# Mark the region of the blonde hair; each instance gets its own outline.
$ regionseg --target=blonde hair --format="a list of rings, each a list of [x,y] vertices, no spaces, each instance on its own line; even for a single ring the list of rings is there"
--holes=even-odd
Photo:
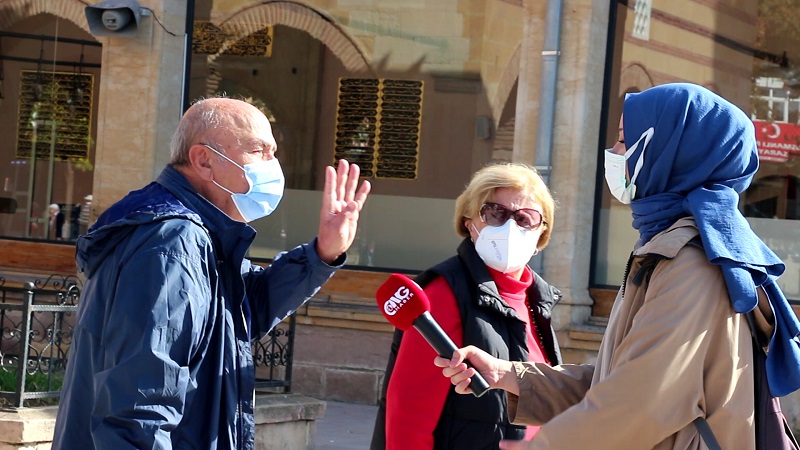
[[[469,237],[469,231],[464,223],[466,219],[472,219],[478,214],[480,209],[493,195],[496,190],[502,188],[508,188],[530,196],[542,206],[543,228],[537,247],[540,251],[548,244],[554,221],[555,202],[548,188],[535,168],[521,163],[494,163],[480,169],[474,174],[465,189],[456,200],[454,219],[456,233],[462,237]]]

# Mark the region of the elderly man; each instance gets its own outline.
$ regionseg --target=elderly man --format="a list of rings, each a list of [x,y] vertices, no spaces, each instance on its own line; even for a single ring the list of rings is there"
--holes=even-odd
[[[283,194],[284,178],[275,156],[276,144],[267,118],[254,106],[234,99],[212,98],[197,102],[183,116],[171,144],[171,162],[154,182],[112,205],[77,243],[77,266],[86,275],[55,431],[53,449],[252,449],[254,445],[254,372],[250,340],[262,336],[301,305],[319,289],[345,261],[345,253],[354,240],[359,214],[371,188],[366,180],[358,188],[359,168],[342,160],[337,169],[327,167],[318,236],[310,242],[277,256],[266,269],[251,264],[244,256],[256,233],[247,223],[273,212]]]

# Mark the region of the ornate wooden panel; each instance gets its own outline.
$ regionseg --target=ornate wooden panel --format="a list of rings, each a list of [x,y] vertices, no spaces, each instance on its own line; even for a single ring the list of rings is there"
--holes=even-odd
[[[340,78],[339,87],[334,157],[335,162],[343,158],[360,165],[363,177],[406,179],[416,179],[417,175],[422,103],[423,97],[423,82],[415,80]]]
[[[21,73],[16,158],[30,159],[36,142],[35,150],[37,159],[49,159],[51,150],[50,140],[53,126],[55,127],[55,145],[53,157],[57,160],[82,160],[88,157],[91,132],[93,87],[94,75],[89,73],[67,72],[49,72],[29,70],[23,70]]]
[[[192,40],[192,51],[196,54],[220,54],[238,56],[250,56],[271,57],[273,38],[273,28],[270,24],[255,32],[242,37],[232,36],[211,22],[205,21],[194,21]]]

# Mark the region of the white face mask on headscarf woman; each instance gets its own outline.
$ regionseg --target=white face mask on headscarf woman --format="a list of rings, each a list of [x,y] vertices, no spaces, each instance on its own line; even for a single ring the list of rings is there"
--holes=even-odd
[[[636,187],[635,182],[644,163],[644,152],[654,133],[654,128],[652,127],[643,133],[637,142],[626,151],[624,155],[613,153],[610,149],[606,149],[604,153],[605,161],[604,165],[606,182],[612,195],[623,204],[630,204],[636,193]],[[636,164],[630,183],[627,182],[626,173],[626,162],[638,147],[638,146],[644,139],[642,151]]]
[[[498,227],[486,225],[480,232],[473,226],[478,236],[475,242],[476,251],[486,265],[503,273],[510,273],[518,271],[527,265],[533,255],[538,253],[536,248],[540,234],[533,230],[529,231],[518,226],[513,218],[509,218],[504,225]]]

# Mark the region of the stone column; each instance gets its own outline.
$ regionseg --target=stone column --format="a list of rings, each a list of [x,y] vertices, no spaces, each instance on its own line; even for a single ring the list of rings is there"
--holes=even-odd
[[[564,298],[555,310],[554,323],[559,333],[560,342],[567,348],[570,344],[567,334],[569,327],[586,323],[591,311],[592,301],[588,293],[594,201],[596,188],[597,155],[609,9],[609,2],[601,0],[564,0],[563,6],[555,116],[550,187],[557,202],[555,224],[550,244],[543,253],[543,275],[564,293]],[[537,127],[541,52],[546,24],[543,23],[546,3],[536,0],[525,0],[525,34],[523,38],[517,106],[514,159],[534,164]]]
[[[513,161],[523,162],[533,164],[535,157],[536,136],[539,106],[539,94],[541,74],[541,54],[544,41],[546,0],[523,0],[523,34],[520,49],[519,75],[516,105],[514,142],[512,156]]]
[[[141,187],[151,181],[169,160],[169,142],[180,118],[183,80],[186,0],[150,0],[139,2],[142,6],[154,10],[149,16],[143,16],[136,35],[129,37],[97,37],[103,45],[101,74],[99,88],[98,123],[94,177],[93,214],[91,220],[130,191]]]

